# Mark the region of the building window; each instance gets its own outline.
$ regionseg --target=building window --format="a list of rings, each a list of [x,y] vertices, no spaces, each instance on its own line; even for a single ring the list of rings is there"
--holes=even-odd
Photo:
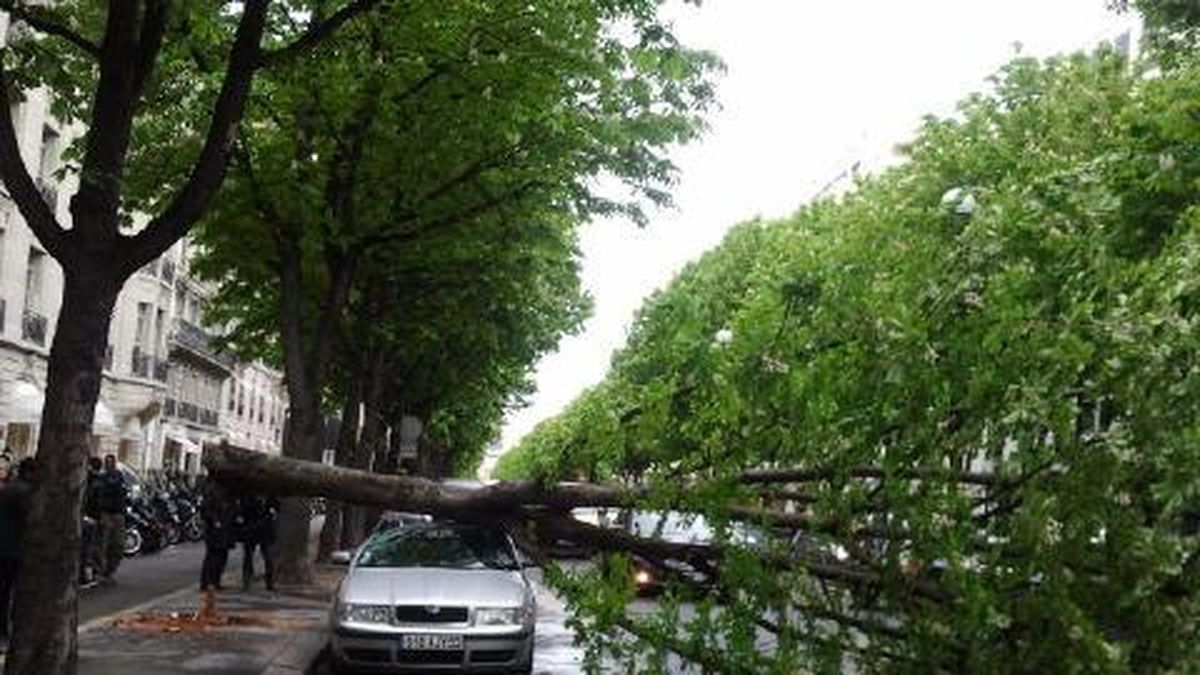
[[[264,421],[264,415],[265,399],[260,395],[258,402],[258,423],[261,425]]]
[[[44,184],[51,184],[55,182],[54,174],[59,167],[59,155],[60,137],[59,133],[49,126],[45,126],[43,130],[39,170],[39,176]]]
[[[45,269],[47,264],[47,254],[35,248],[30,247],[28,258],[24,307],[26,311],[41,314],[43,309],[43,301]]]
[[[244,389],[239,383],[237,397],[237,414],[239,418],[244,417],[245,395]]]
[[[236,395],[235,391],[237,384],[232,380],[230,380],[227,398],[228,403],[227,406],[229,413],[234,413],[236,406]]]
[[[137,313],[136,330],[134,338],[135,346],[141,347],[144,352],[150,337],[151,307],[150,303],[137,303]]]
[[[161,354],[163,347],[164,324],[166,319],[165,312],[162,308],[156,310],[154,329],[154,340],[152,350],[157,355]]]

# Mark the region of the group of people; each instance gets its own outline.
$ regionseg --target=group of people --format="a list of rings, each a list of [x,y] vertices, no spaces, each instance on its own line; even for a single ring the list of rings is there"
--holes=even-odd
[[[267,590],[273,591],[275,587],[275,551],[277,519],[280,505],[277,498],[251,494],[234,496],[222,485],[213,481],[206,481],[203,493],[201,512],[205,533],[205,555],[201,570],[200,590],[222,590],[221,579],[227,564],[229,550],[239,542],[243,544],[242,589],[249,590],[254,576],[255,553],[260,553],[264,563],[264,579]]]
[[[32,459],[23,459],[14,467],[10,458],[0,462],[0,640],[8,641],[12,598],[17,576],[23,542],[33,493],[37,483],[37,467]]]

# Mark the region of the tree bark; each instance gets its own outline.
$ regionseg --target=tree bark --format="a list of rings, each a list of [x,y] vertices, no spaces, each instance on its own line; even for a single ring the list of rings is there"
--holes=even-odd
[[[380,472],[386,455],[386,428],[381,412],[382,397],[384,386],[384,358],[381,350],[375,350],[371,363],[363,410],[364,416],[361,441],[358,449],[359,455],[359,463],[355,468]],[[356,506],[352,508],[353,519],[349,522],[349,539],[347,548],[356,547],[365,539],[366,533],[373,529],[381,513],[379,507],[360,507]]]
[[[105,342],[120,283],[99,270],[81,272],[67,270],[62,305],[52,346],[37,455],[38,484],[28,518],[13,608],[13,637],[6,665],[7,675],[39,675],[75,673],[77,657],[77,587],[80,539],[81,497],[95,405],[99,395]]]
[[[339,436],[335,456],[335,463],[339,466],[348,466],[352,461],[357,446],[359,419],[360,397],[358,387],[352,383],[343,403],[339,429]],[[328,562],[336,548],[345,548],[342,538],[343,529],[343,517],[347,507],[342,501],[332,500],[326,504],[325,518],[319,538],[317,558],[317,562]]]

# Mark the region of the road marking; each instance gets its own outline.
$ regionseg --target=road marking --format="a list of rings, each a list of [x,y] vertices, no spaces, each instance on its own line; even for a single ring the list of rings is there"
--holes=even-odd
[[[161,603],[165,603],[195,592],[194,588],[190,585],[151,599],[133,606],[122,609],[103,616],[92,619],[78,627],[77,633],[81,634],[111,623],[123,615],[141,612]]]

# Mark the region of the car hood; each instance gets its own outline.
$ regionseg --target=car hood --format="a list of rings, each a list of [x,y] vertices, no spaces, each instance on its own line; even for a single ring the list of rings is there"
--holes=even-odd
[[[501,570],[468,570],[437,568],[356,568],[343,580],[339,596],[342,602],[362,604],[462,606],[472,607],[485,606],[519,606],[525,603],[527,584],[520,572]]]

